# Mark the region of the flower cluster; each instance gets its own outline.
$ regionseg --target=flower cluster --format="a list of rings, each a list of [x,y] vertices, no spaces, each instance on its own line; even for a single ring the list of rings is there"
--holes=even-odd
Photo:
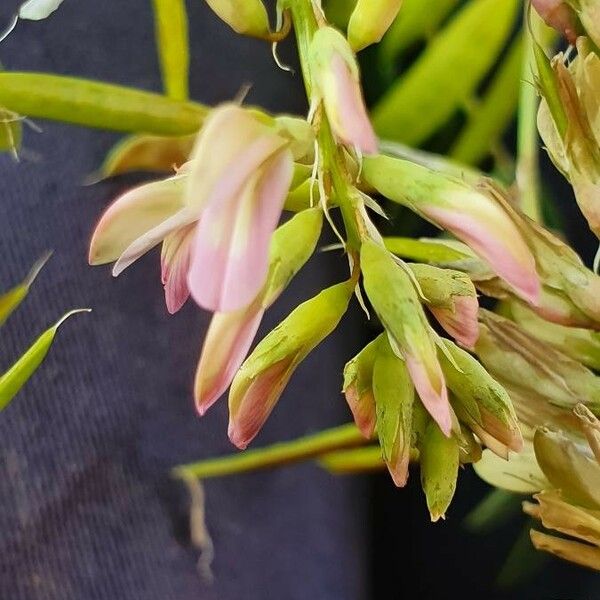
[[[476,463],[479,474],[498,485],[495,476],[533,456],[533,440],[549,436],[539,426],[569,426],[574,406],[600,414],[600,381],[592,371],[600,366],[600,280],[563,241],[519,211],[519,195],[476,172],[438,161],[399,158],[377,139],[366,110],[355,52],[379,41],[400,10],[399,0],[358,1],[345,35],[328,23],[319,2],[313,0],[279,1],[279,23],[291,23],[295,29],[310,107],[307,119],[273,115],[234,104],[223,104],[211,110],[196,138],[157,143],[179,158],[176,174],[125,193],[109,207],[96,228],[90,247],[91,264],[114,263],[115,276],[156,245],[162,244],[162,278],[168,311],[177,312],[190,296],[202,308],[214,313],[203,346],[195,382],[196,407],[202,415],[229,389],[229,438],[244,449],[260,431],[299,364],[341,321],[354,295],[379,318],[383,332],[345,365],[343,390],[357,426],[367,439],[377,438],[384,461],[398,487],[407,484],[410,462],[418,457],[423,488],[433,520],[443,517],[454,495],[460,463]],[[568,68],[562,56],[547,64],[539,85],[544,96],[539,115],[540,130],[554,161],[569,179],[591,228],[599,233],[597,108],[598,54],[587,38],[578,38],[578,56]],[[250,351],[264,313],[310,258],[317,245],[325,218],[341,239],[350,264],[348,279],[326,288],[297,308]],[[411,240],[411,251],[399,250],[377,231],[376,216],[385,214],[382,202],[397,203],[445,232],[447,237],[432,241]],[[273,42],[284,30],[272,31],[262,1],[207,0],[212,9],[236,31]],[[574,39],[582,25],[588,32],[594,2],[534,3],[544,18]],[[480,309],[478,293],[501,301],[495,313]],[[536,510],[544,520],[551,497],[544,492]],[[544,465],[529,480],[552,481]],[[345,232],[339,233],[329,213],[338,210]],[[285,210],[293,215],[279,225]]]

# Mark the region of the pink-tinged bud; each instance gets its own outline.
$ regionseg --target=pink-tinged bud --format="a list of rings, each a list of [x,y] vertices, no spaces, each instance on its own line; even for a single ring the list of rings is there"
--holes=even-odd
[[[202,416],[227,389],[250,349],[265,310],[274,302],[313,253],[321,231],[322,213],[317,209],[309,209],[296,215],[277,229],[271,240],[269,274],[263,288],[254,301],[247,306],[237,311],[225,313],[215,313],[205,338],[195,380],[195,400],[198,411]]]
[[[261,0],[206,0],[211,9],[226,23],[236,32],[245,35],[262,39],[270,39],[270,33],[269,21],[267,12]]]
[[[238,311],[223,313],[216,313],[213,317],[205,338],[200,360],[196,374],[194,395],[196,400],[196,407],[201,417],[219,399],[229,386],[239,368],[249,351],[264,314],[264,309],[259,301],[255,301],[248,306]]]
[[[281,323],[260,342],[238,371],[231,386],[229,401],[230,414],[229,435],[232,442],[241,449],[245,448],[257,434],[275,406],[294,371],[309,353],[326,337],[335,329],[346,311],[355,286],[354,282],[349,281],[326,289],[316,296],[299,306]]]
[[[404,359],[414,385],[424,406],[446,435],[450,435],[452,424],[446,386],[438,359],[433,333],[425,315],[411,277],[407,273],[409,266],[398,264],[387,250],[372,241],[365,241],[361,249],[361,263],[365,290],[376,312],[389,335],[393,350]]]
[[[356,59],[346,39],[336,30],[330,27],[323,27],[315,33],[310,49],[310,57],[314,99],[323,101],[326,114],[335,135],[341,142],[366,154],[377,153],[377,140],[368,116],[360,84],[360,76]]]
[[[568,3],[561,0],[531,0],[532,5],[540,16],[548,26],[555,29],[567,39],[569,43],[574,44],[577,37],[577,18],[575,13]]]
[[[162,282],[164,286],[167,309],[172,314],[176,313],[186,302],[190,294],[187,282],[187,278],[190,265],[192,240],[196,230],[196,225],[192,224],[167,236],[164,241],[161,254]]]
[[[356,356],[345,365],[344,372],[344,385],[343,390],[357,426],[363,435],[369,440],[374,434],[376,422],[376,410],[373,389],[373,371],[378,345],[384,337],[380,336],[369,344]]]
[[[429,265],[416,263],[409,265],[418,282],[428,307],[431,312],[442,326],[458,343],[467,348],[472,349],[477,341],[479,331],[478,314],[479,306],[475,287],[469,277],[464,273],[450,269],[442,269]]]
[[[509,284],[516,294],[534,305],[539,301],[540,283],[533,255],[512,217],[501,203],[484,187],[473,187],[460,180],[407,161],[381,156],[365,157],[363,164],[363,178],[385,197],[404,205],[439,227],[447,230],[471,247],[477,254],[489,263],[493,270]]]

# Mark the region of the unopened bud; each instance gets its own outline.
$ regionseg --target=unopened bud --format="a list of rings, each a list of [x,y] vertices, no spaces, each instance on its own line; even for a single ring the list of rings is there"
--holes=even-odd
[[[377,150],[377,140],[367,113],[360,84],[359,68],[354,55],[347,41],[341,33],[331,27],[323,27],[315,33],[310,49],[311,72],[317,98],[323,101],[326,114],[334,133],[339,140],[350,147],[359,149],[363,154],[374,154]]]
[[[270,35],[270,28],[268,15],[265,8],[261,0],[206,0],[207,3],[214,12],[237,33],[263,39],[269,39]]]
[[[523,441],[514,409],[508,393],[486,370],[474,357],[448,340],[442,340],[452,361],[441,351],[440,360],[447,383],[456,402],[452,405],[460,420],[467,424],[482,441],[487,446],[498,455],[507,458],[509,449],[518,452],[523,448]]]
[[[308,354],[335,329],[345,312],[354,289],[353,282],[345,282],[326,289],[313,298],[300,305],[281,323],[262,340],[246,360],[235,377],[230,390],[229,401],[230,416],[229,435],[232,442],[240,448],[245,448],[257,434],[273,409],[295,370]]]
[[[365,437],[370,439],[373,435],[376,423],[376,415],[375,400],[373,392],[373,369],[377,352],[377,348],[384,338],[384,333],[370,343],[345,365],[344,372],[344,384],[343,389],[346,399],[351,410],[356,424]]]
[[[458,474],[459,460],[459,444],[454,436],[446,437],[435,422],[431,421],[419,447],[419,458],[421,473],[421,484],[426,497],[427,504],[433,523],[444,517],[455,493]]]
[[[408,267],[399,265],[388,251],[373,241],[365,241],[361,249],[361,265],[366,293],[390,337],[394,351],[399,353],[405,361],[415,387],[425,407],[446,434],[450,435],[452,425],[446,387],[438,359],[436,348],[431,329],[416,291],[413,282],[407,272]]]
[[[406,485],[409,473],[413,405],[414,401],[414,389],[405,363],[393,353],[388,341],[387,336],[383,336],[376,348],[376,355],[373,370],[373,391],[375,399],[377,419],[377,431],[384,459],[387,465],[395,484],[400,487]]]
[[[429,309],[445,330],[462,345],[472,349],[479,335],[478,312],[479,306],[475,286],[467,275],[459,271],[448,269],[442,269],[429,265],[416,263],[409,265],[417,280]]]
[[[407,207],[439,227],[447,230],[470,246],[476,253],[490,264],[493,270],[511,286],[517,295],[534,304],[538,301],[540,287],[534,257],[515,223],[502,204],[486,189],[473,187],[460,180],[401,159],[380,156],[365,157],[363,164],[363,179],[384,196]]]
[[[402,4],[402,0],[358,0],[350,19],[348,27],[348,38],[351,46],[354,51],[359,51],[372,44],[379,42],[392,24],[398,13]]]

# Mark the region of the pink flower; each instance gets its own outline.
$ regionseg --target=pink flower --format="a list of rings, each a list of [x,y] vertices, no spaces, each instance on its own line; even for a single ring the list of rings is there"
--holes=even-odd
[[[90,250],[90,264],[101,264],[117,260],[112,273],[116,276],[153,247],[163,242],[162,275],[169,312],[176,312],[191,294],[201,307],[214,311],[235,311],[249,304],[261,289],[267,273],[269,241],[279,219],[292,178],[293,162],[287,141],[247,111],[235,105],[225,105],[213,111],[199,135],[191,159],[178,174],[165,180],[144,185],[125,194],[112,204],[101,219],[93,235]]]
[[[454,299],[454,304],[453,308],[436,307],[430,306],[429,309],[447,333],[453,337],[459,344],[469,349],[473,349],[478,338],[479,334],[479,324],[478,319],[479,305],[477,297],[469,296],[456,296]]]

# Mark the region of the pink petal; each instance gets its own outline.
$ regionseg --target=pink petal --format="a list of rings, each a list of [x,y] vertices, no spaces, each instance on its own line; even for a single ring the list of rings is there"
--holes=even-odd
[[[570,43],[574,44],[577,37],[577,26],[575,14],[566,2],[559,0],[532,0],[532,5],[548,26],[552,27],[565,36]]]
[[[270,366],[252,381],[234,412],[230,411],[230,417],[228,433],[232,443],[240,449],[245,449],[258,433],[271,413],[288,382],[294,370],[294,357],[287,357]]]
[[[366,439],[372,439],[375,429],[376,421],[376,410],[374,397],[372,391],[360,395],[356,385],[351,385],[344,391],[346,399],[353,416],[355,422],[358,428]]]
[[[129,245],[116,262],[113,268],[113,276],[117,276],[144,254],[164,240],[167,236],[180,229],[185,228],[192,223],[197,220],[197,214],[186,208],[184,208],[141,236]]]
[[[451,232],[467,244],[478,254],[488,262],[494,271],[512,287],[517,295],[534,305],[538,303],[541,287],[533,256],[517,229],[499,209],[497,215],[486,215],[463,211],[431,206],[423,207],[423,212],[429,218]]]
[[[477,298],[473,296],[456,296],[454,299],[454,310],[447,308],[442,308],[430,306],[429,309],[447,333],[453,337],[459,344],[469,349],[473,349],[479,336],[479,325],[478,318],[479,306]]]
[[[325,108],[335,134],[346,144],[358,148],[365,154],[375,154],[378,149],[378,142],[367,113],[360,85],[353,75],[343,57],[336,53],[331,59],[331,72],[332,76],[331,89],[335,91],[335,95],[325,95]]]
[[[392,461],[386,462],[387,467],[394,483],[398,487],[403,487],[407,484],[409,476],[410,454],[407,452],[402,452]]]
[[[212,201],[206,206],[196,237],[188,283],[193,297],[200,306],[212,311],[225,312],[237,310],[249,304],[260,291],[268,271],[269,247],[271,236],[279,220],[292,177],[293,165],[291,153],[286,149],[275,155],[248,181],[243,189],[229,195],[217,194],[219,202]]]
[[[103,264],[115,261],[135,240],[175,214],[182,207],[183,189],[183,179],[178,177],[168,179],[150,183],[135,188],[120,196],[106,211],[101,218],[95,230],[90,244],[89,261],[92,265]]]
[[[436,373],[429,373],[425,365],[415,357],[410,355],[405,354],[404,356],[411,379],[424,406],[439,426],[444,434],[449,438],[452,427],[452,420],[450,412],[450,407],[447,390],[441,368],[438,363],[434,368]]]
[[[236,373],[249,351],[265,311],[259,302],[253,302],[250,306],[239,311],[227,313],[215,313],[205,338],[195,380],[195,397],[197,410],[202,416],[218,400],[230,385]]]
[[[164,286],[167,309],[171,315],[178,312],[189,298],[189,289],[187,283],[187,279],[191,258],[191,247],[196,225],[191,224],[170,234],[164,239],[161,257],[162,281]]]

